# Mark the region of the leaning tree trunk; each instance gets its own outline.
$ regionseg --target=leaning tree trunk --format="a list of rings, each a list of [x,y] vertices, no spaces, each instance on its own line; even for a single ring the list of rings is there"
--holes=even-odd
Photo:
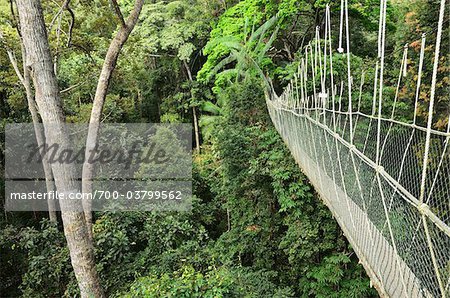
[[[121,27],[112,41],[107,52],[98,81],[92,109],[91,114],[88,133],[86,143],[86,156],[82,171],[82,193],[92,193],[93,164],[89,162],[90,153],[93,152],[97,144],[98,139],[99,127],[104,104],[112,74],[115,68],[120,52],[122,48],[136,24],[143,6],[144,0],[136,0],[135,4],[133,9],[128,17],[127,21],[124,21],[119,8],[116,2],[112,1],[118,16],[121,22]],[[83,200],[83,205],[89,236],[92,237],[92,200]]]
[[[65,120],[59,96],[59,89],[53,67],[47,36],[41,4],[39,0],[17,0],[17,4],[24,46],[27,54],[26,66],[30,68],[35,89],[36,101],[40,112],[48,143],[59,143],[61,151],[70,149],[70,142],[65,124]],[[81,297],[104,297],[95,267],[93,245],[89,237],[83,212],[77,210],[78,200],[61,200],[62,217],[66,239],[70,253],[71,261],[80,290]],[[76,178],[75,168],[73,164],[63,163],[53,163],[52,168],[58,192],[67,194],[80,192],[80,186]]]
[[[20,71],[17,60],[12,50],[6,47],[7,54],[19,80],[25,89],[29,110],[32,117],[32,120],[36,137],[37,144],[39,148],[43,148],[43,144],[45,143],[45,137],[43,132],[40,128],[39,117],[31,86],[29,70],[25,65],[26,57],[25,49],[21,40],[21,47],[23,74]],[[55,191],[52,172],[47,156],[42,156],[42,160],[47,192]],[[48,208],[50,221],[55,222],[57,221],[56,212],[56,204],[54,200],[48,200]],[[4,38],[2,33],[0,30],[0,39]]]

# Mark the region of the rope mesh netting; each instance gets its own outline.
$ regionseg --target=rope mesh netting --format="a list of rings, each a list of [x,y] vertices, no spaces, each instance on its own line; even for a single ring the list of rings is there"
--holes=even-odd
[[[305,48],[298,71],[280,97],[274,91],[267,99],[268,110],[274,124],[296,160],[337,220],[380,294],[392,297],[450,297],[450,178],[450,115],[445,114],[446,124],[444,129],[438,129],[433,125],[438,117],[442,120],[442,111],[436,111],[435,98],[439,88],[437,75],[439,62],[443,22],[445,14],[445,0],[441,1],[433,58],[428,62],[424,54],[426,35],[422,36],[418,70],[416,97],[411,120],[398,120],[396,116],[399,93],[406,70],[408,46],[405,46],[395,93],[392,98],[386,95],[384,83],[384,53],[386,0],[380,0],[380,30],[378,42],[378,55],[373,82],[364,82],[364,74],[359,82],[355,82],[351,74],[348,25],[347,0],[343,0],[341,12],[341,36],[344,29],[347,33],[346,38],[340,37],[339,55],[347,56],[346,80],[338,82],[333,71],[330,10],[326,9],[324,36],[317,28],[316,38]],[[418,102],[421,85],[422,69],[424,63],[433,64],[427,105],[428,113],[425,117],[425,125],[417,124],[418,110],[424,108]],[[373,95],[368,108],[364,108],[361,97],[368,87]],[[341,48],[342,39],[347,40],[346,50]],[[447,94],[448,108],[444,113],[450,113],[450,100]]]

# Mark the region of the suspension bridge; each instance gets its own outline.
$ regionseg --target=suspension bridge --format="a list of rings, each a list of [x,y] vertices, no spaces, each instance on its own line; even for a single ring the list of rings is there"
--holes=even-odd
[[[442,111],[435,111],[438,88],[438,69],[441,62],[442,36],[446,5],[446,0],[440,0],[440,10],[433,42],[433,57],[427,61],[425,51],[428,34],[422,34],[417,70],[414,105],[411,119],[398,119],[399,91],[408,72],[407,66],[409,45],[405,45],[394,95],[389,97],[385,95],[386,0],[381,0],[380,11],[377,60],[374,64],[373,82],[365,82],[364,70],[358,83],[352,73],[347,0],[341,0],[339,48],[335,52],[332,42],[330,8],[326,8],[324,29],[316,28],[315,38],[305,47],[298,69],[291,82],[279,97],[274,91],[265,98],[272,121],[296,160],[336,219],[370,277],[372,283],[382,297],[450,297],[450,93],[445,89],[448,108],[444,113],[445,129],[438,129],[435,124],[437,116],[442,118]],[[346,58],[346,79],[335,77],[332,58],[338,54]],[[423,75],[424,64],[432,65],[431,81],[428,85],[426,102],[420,99]],[[373,95],[368,109],[364,106],[362,96],[368,87]],[[419,110],[423,110],[425,105],[427,111],[423,126],[418,121]]]

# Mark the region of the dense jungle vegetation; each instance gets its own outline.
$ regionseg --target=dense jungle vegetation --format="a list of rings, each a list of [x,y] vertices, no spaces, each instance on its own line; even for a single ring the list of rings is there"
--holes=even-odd
[[[92,232],[95,263],[101,287],[108,297],[377,297],[362,266],[337,224],[291,156],[271,122],[266,109],[263,77],[270,78],[276,91],[280,92],[289,81],[297,68],[303,47],[314,37],[316,25],[323,30],[325,5],[331,5],[333,43],[336,48],[339,28],[340,1],[310,0],[168,0],[145,2],[136,25],[120,51],[103,106],[101,121],[111,123],[191,123],[193,127],[193,209],[187,212],[94,212]],[[133,0],[110,1],[106,0],[41,0],[62,106],[68,123],[85,123],[89,121],[101,69],[110,43],[121,27],[120,10],[126,19],[135,4]],[[47,212],[0,212],[0,297],[80,297],[80,289],[73,269],[60,215],[51,221]],[[22,72],[20,24],[15,1],[0,0],[0,135],[7,123],[32,122],[26,91],[11,62],[11,52]],[[421,33],[432,30],[438,15],[438,0],[397,0],[388,3],[387,30],[387,80],[395,82],[404,43],[420,40]],[[357,81],[364,66],[376,60],[379,0],[349,0],[353,68]],[[414,103],[410,96],[416,91],[412,85],[401,89],[399,111],[406,110]],[[345,71],[345,60],[343,54],[335,54],[336,72]],[[372,96],[370,89],[363,96],[363,104],[370,107]],[[421,44],[414,44],[411,56],[418,56]],[[4,178],[0,182],[0,197],[3,203],[4,183]],[[414,81],[415,62],[412,58],[410,70]],[[2,136],[0,168],[4,168]],[[420,99],[426,103],[427,91],[425,87]],[[447,86],[450,80],[446,76],[439,82]],[[374,70],[367,69],[368,82]],[[445,126],[447,120],[442,118],[438,125]],[[426,55],[433,55],[431,43]],[[441,77],[449,69],[439,69]],[[261,36],[252,37],[258,29]]]

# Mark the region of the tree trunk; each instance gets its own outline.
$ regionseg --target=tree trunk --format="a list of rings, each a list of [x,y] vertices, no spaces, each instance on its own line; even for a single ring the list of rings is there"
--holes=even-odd
[[[26,55],[24,46],[21,40],[21,49],[23,69],[23,76],[20,71],[18,64],[13,51],[8,48],[6,49],[10,61],[14,69],[19,80],[23,86],[25,88],[28,106],[32,119],[33,124],[36,137],[37,144],[39,148],[43,148],[42,146],[45,142],[45,137],[43,132],[40,128],[39,122],[39,117],[34,98],[33,92],[31,87],[30,76],[29,71],[25,64],[26,59]],[[48,159],[45,154],[42,158],[43,168],[45,177],[46,185],[47,192],[51,192],[55,190],[53,179],[53,175]],[[55,222],[57,221],[56,212],[56,202],[53,200],[47,200],[48,205],[49,215],[50,221]],[[0,38],[4,38],[1,32],[0,33]]]
[[[25,88],[28,105],[29,110],[32,117],[32,120],[36,137],[37,144],[39,148],[44,148],[43,146],[45,143],[45,137],[44,133],[41,128],[40,122],[35,100],[33,94],[32,87],[31,89],[30,75],[29,71],[24,62],[24,79],[23,84]],[[42,161],[46,184],[46,190],[50,193],[55,191],[54,179],[52,170],[50,164],[49,164],[47,155],[44,154],[42,157]],[[57,222],[56,209],[56,201],[48,199],[47,202],[50,221]],[[26,57],[25,53],[22,54],[24,61],[25,61]],[[24,49],[21,50],[24,52]]]
[[[59,89],[53,69],[52,58],[50,52],[41,4],[39,0],[16,0],[17,4],[24,46],[26,53],[26,66],[30,69],[35,89],[36,100],[41,116],[48,144],[58,143],[61,150],[67,150],[71,148],[59,95]],[[95,267],[93,246],[89,237],[83,212],[79,211],[78,200],[60,200],[65,235],[70,253],[71,261],[80,290],[81,297],[104,297]],[[74,165],[69,163],[51,163],[58,192],[67,194],[81,191],[77,180]]]
[[[193,115],[194,129],[196,145],[196,149],[197,153],[200,153],[200,144],[199,133],[198,122],[197,118],[196,111],[195,107],[192,107]]]
[[[198,122],[195,107],[192,107],[193,115],[194,129],[196,145],[196,149],[197,153],[200,153],[200,140],[199,133]],[[183,60],[183,63],[185,67],[188,77],[191,82],[193,81],[193,77],[191,72],[189,66],[185,60]]]
[[[121,27],[112,41],[107,52],[99,78],[92,108],[87,139],[86,142],[86,156],[82,171],[82,193],[92,193],[93,164],[89,163],[89,154],[93,151],[97,144],[100,121],[103,108],[109,85],[113,71],[115,68],[120,51],[125,43],[136,24],[144,2],[144,0],[136,0],[134,7],[125,23],[122,18],[122,14],[118,13],[119,18],[121,18]],[[85,213],[85,217],[88,229],[89,236],[92,237],[92,200],[83,200],[83,208]]]

